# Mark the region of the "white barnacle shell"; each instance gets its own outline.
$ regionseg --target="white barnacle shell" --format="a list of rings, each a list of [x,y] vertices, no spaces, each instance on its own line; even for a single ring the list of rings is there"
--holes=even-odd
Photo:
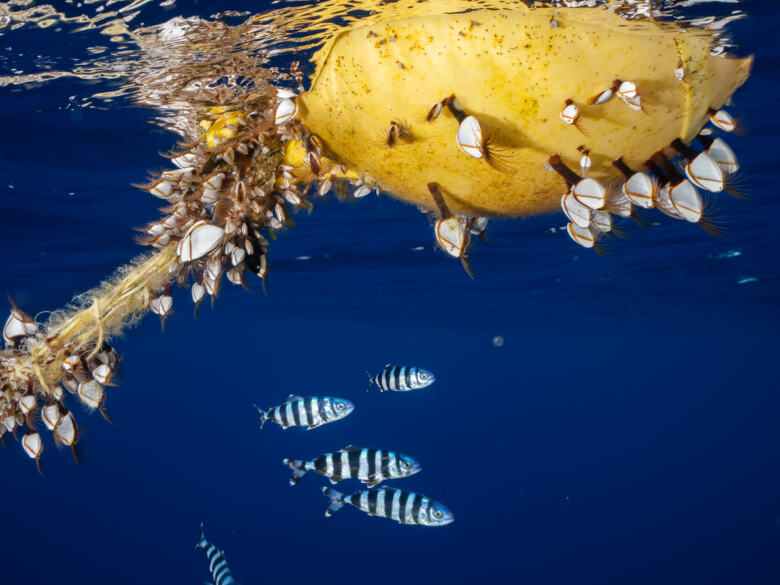
[[[565,124],[570,125],[574,124],[577,120],[580,113],[579,108],[576,104],[572,103],[567,103],[563,109],[560,114],[561,119]]]
[[[199,283],[192,284],[191,292],[193,301],[196,304],[200,303],[203,298],[205,294],[205,288],[203,284]]]
[[[258,259],[258,268],[257,273],[259,277],[264,278],[267,273],[268,269],[268,263],[267,258],[265,254],[261,254]]]
[[[175,206],[174,215],[180,218],[186,218],[189,214],[188,205],[184,202],[180,202]]]
[[[110,366],[106,364],[101,364],[92,370],[92,376],[95,380],[101,384],[108,384],[110,381],[112,373],[112,370]]]
[[[150,189],[150,193],[160,198],[168,198],[172,194],[174,185],[176,185],[172,182],[167,180],[163,180],[158,182]]]
[[[163,222],[163,227],[169,230],[173,230],[179,227],[180,218],[174,215],[168,215]]]
[[[161,178],[179,183],[183,181],[188,181],[192,176],[195,172],[195,167],[182,167],[184,168],[173,169],[167,170],[162,172]]]
[[[582,228],[586,228],[590,225],[592,212],[591,208],[578,201],[570,191],[562,196],[561,201],[561,208],[570,221]]]
[[[43,448],[41,437],[38,432],[32,432],[24,435],[21,440],[23,448],[30,458],[37,459],[42,452]]]
[[[294,190],[290,189],[285,189],[282,194],[284,198],[288,202],[293,205],[298,205],[301,203],[301,199],[299,195]]]
[[[25,394],[19,401],[19,405],[20,409],[25,416],[34,409],[37,405],[37,401],[34,395],[30,394]]]
[[[155,298],[150,301],[150,308],[152,312],[163,317],[168,315],[171,313],[172,305],[172,296],[165,294]]]
[[[612,218],[610,213],[603,211],[594,211],[592,214],[590,227],[592,231],[599,233],[605,233],[611,231],[612,227]]]
[[[14,415],[10,415],[1,421],[5,427],[9,432],[13,432],[17,425],[16,417]]]
[[[76,426],[72,415],[70,412],[66,412],[60,419],[53,431],[56,439],[66,445],[72,445],[76,439]]]
[[[204,280],[204,287],[206,291],[210,296],[214,296],[216,294],[218,287],[218,283],[217,279],[214,279],[207,277]]]
[[[633,98],[626,98],[623,100],[626,105],[633,110],[638,111],[642,110],[641,100],[641,96],[637,96]]]
[[[710,121],[717,127],[726,132],[733,132],[736,128],[736,120],[725,110],[722,109],[715,112],[710,115]]]
[[[3,337],[6,343],[9,344],[25,335],[25,330],[23,322],[16,316],[16,311],[12,311],[5,324],[3,330]]]
[[[279,87],[276,91],[277,96],[281,99],[294,99],[297,94],[293,91],[287,88]]]
[[[218,173],[213,175],[206,179],[203,183],[205,187],[216,190],[220,189],[223,183],[225,177],[225,173]]]
[[[60,419],[60,413],[58,405],[56,403],[52,403],[45,406],[41,411],[41,417],[47,429],[51,431],[54,430]]]
[[[614,93],[612,88],[609,88],[602,91],[596,96],[590,100],[593,105],[600,105],[605,103],[609,101],[613,97]]]
[[[361,186],[357,188],[354,192],[353,196],[357,199],[357,198],[361,198],[371,193],[371,187],[370,187],[366,185],[361,185]]]
[[[684,180],[680,183],[672,187],[668,190],[669,200],[674,209],[681,218],[692,223],[696,223],[700,221],[703,211],[703,202],[701,197],[694,185],[690,181]]]
[[[298,108],[296,103],[293,98],[282,98],[279,103],[275,115],[275,123],[278,125],[282,125],[290,121],[296,116]]]
[[[201,198],[200,198],[203,203],[213,203],[217,201],[220,191],[206,187],[202,191]]]
[[[438,242],[442,249],[450,255],[457,258],[461,256],[465,242],[465,222],[458,218],[453,216],[446,219],[441,219],[436,222],[435,227],[435,234]]]
[[[475,235],[479,235],[483,233],[487,228],[489,221],[489,217],[476,217],[472,223],[469,230],[471,234]]]
[[[592,162],[588,154],[583,154],[580,160],[580,166],[583,176],[586,177],[590,168],[591,168]]]
[[[584,228],[580,227],[572,222],[567,223],[567,234],[578,244],[586,248],[592,248],[595,244],[595,236],[589,227]]]
[[[281,203],[277,203],[274,208],[274,214],[276,218],[279,222],[283,223],[285,219],[285,208]]]
[[[461,151],[474,158],[479,159],[483,157],[482,145],[484,140],[484,132],[481,124],[477,118],[473,116],[467,116],[460,124],[456,136],[456,142]]]
[[[86,405],[91,408],[98,408],[102,403],[104,396],[104,391],[102,385],[96,380],[92,380],[85,383],[79,384],[77,394]]]
[[[617,95],[623,100],[632,100],[638,97],[638,92],[637,87],[635,83],[630,81],[623,81],[619,86],[617,90]]]
[[[11,312],[3,328],[3,337],[7,345],[10,344],[16,340],[24,336],[33,335],[38,332],[38,327],[32,319],[23,313],[14,308]]]
[[[655,196],[658,190],[658,183],[648,174],[644,172],[636,172],[622,185],[622,191],[634,205],[648,209],[653,207],[655,203]]]
[[[222,269],[222,264],[219,258],[211,258],[207,263],[206,268],[206,272],[207,276],[213,280],[216,280],[221,275]]]
[[[671,200],[671,186],[667,183],[656,191],[654,199],[656,208],[663,213],[675,219],[683,219],[676,209]],[[690,183],[686,178],[683,182]]]
[[[725,178],[723,169],[705,152],[702,152],[686,165],[684,169],[688,179],[697,186],[711,192],[719,192],[723,191]]]
[[[707,150],[708,155],[719,165],[726,175],[730,175],[738,171],[740,167],[737,159],[731,148],[720,138],[715,138],[711,145]]]
[[[625,194],[622,189],[615,189],[610,194],[608,198],[607,208],[608,208],[610,212],[618,216],[626,218],[630,217],[632,213],[632,204],[629,198]]]
[[[590,178],[585,178],[577,183],[573,188],[572,192],[578,201],[586,205],[592,209],[597,210],[603,208],[606,202],[607,191],[597,180]]]
[[[174,165],[180,168],[184,168],[193,166],[197,160],[197,155],[190,153],[185,153],[185,154],[172,158],[171,161]]]
[[[245,250],[241,247],[234,247],[231,253],[231,262],[233,266],[236,266],[242,262],[246,256]]]
[[[226,162],[231,165],[235,163],[235,153],[233,147],[229,147],[219,156]]]
[[[243,268],[235,267],[226,272],[226,276],[230,282],[236,285],[243,285]]]
[[[331,180],[332,179],[328,178],[320,183],[318,190],[318,195],[323,196],[327,194],[331,189],[333,185]]]
[[[68,391],[72,394],[74,394],[77,392],[79,383],[78,381],[72,378],[68,378],[61,381],[61,383],[65,388]]]
[[[216,248],[221,242],[225,232],[222,228],[208,223],[202,219],[191,226],[177,245],[177,253],[180,259],[184,262],[189,262],[205,256]]]
[[[163,225],[158,223],[154,223],[149,226],[146,230],[147,234],[152,237],[158,237],[164,233],[165,233],[166,229]]]

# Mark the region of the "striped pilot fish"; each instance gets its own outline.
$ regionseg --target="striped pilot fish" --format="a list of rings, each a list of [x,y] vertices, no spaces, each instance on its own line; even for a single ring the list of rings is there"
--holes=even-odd
[[[293,473],[289,483],[294,486],[303,476],[306,472],[312,470],[319,474],[329,478],[333,485],[345,479],[357,479],[367,484],[369,488],[374,487],[385,480],[408,477],[422,470],[420,464],[409,456],[391,451],[376,449],[363,448],[350,445],[344,449],[334,452],[323,454],[311,461],[284,459],[284,463],[292,469]]]
[[[377,516],[392,519],[402,524],[416,524],[426,526],[442,526],[450,523],[455,520],[453,514],[443,505],[420,494],[385,486],[381,488],[359,491],[351,495],[345,495],[329,487],[322,487],[323,494],[331,500],[324,515],[331,516],[345,504],[350,504],[371,516]]]
[[[435,380],[435,376],[430,372],[422,368],[410,367],[400,367],[387,364],[375,377],[368,373],[369,380],[369,384],[373,383],[380,388],[380,391],[406,391],[422,389],[431,385]]]
[[[316,428],[324,424],[339,420],[350,414],[354,409],[354,404],[345,399],[328,397],[302,397],[295,395],[290,395],[285,402],[280,405],[271,408],[266,412],[255,405],[260,418],[260,427],[262,428],[267,420],[271,420],[286,429],[292,426],[306,426],[308,430]]]
[[[199,540],[195,547],[204,550],[209,561],[209,568],[215,585],[237,585],[224,558],[224,553],[205,539],[203,524],[201,522]]]

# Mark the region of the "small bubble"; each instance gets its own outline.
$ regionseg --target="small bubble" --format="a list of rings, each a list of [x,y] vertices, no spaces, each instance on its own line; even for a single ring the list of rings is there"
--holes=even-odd
[[[492,342],[495,347],[499,347],[503,346],[504,342],[504,338],[501,336],[495,336],[492,341]]]

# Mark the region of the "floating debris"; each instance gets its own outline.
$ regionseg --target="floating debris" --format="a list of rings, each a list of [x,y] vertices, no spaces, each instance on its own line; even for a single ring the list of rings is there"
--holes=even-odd
[[[473,234],[483,237],[486,218],[528,216],[563,208],[572,221],[565,230],[580,245],[597,248],[597,240],[634,206],[656,208],[667,215],[707,226],[707,209],[696,187],[729,190],[729,177],[740,168],[735,155],[715,131],[734,132],[740,125],[723,107],[749,76],[752,59],[727,56],[718,21],[698,25],[666,19],[662,28],[635,2],[615,2],[605,7],[530,7],[518,2],[447,0],[435,3],[324,0],[303,17],[287,9],[234,28],[220,22],[179,19],[122,33],[139,45],[142,57],[129,64],[125,92],[140,106],[156,109],[162,127],[180,134],[179,146],[169,153],[170,168],[151,176],[142,188],[165,204],[161,215],[139,230],[138,241],[150,251],[43,323],[32,319],[13,305],[4,326],[4,348],[0,353],[0,432],[13,433],[22,428],[32,438],[37,417],[58,443],[76,448],[80,433],[68,401],[74,400],[103,413],[110,385],[119,377],[111,340],[151,311],[164,321],[173,311],[172,284],[190,288],[195,308],[209,295],[213,303],[225,282],[250,288],[255,273],[264,288],[270,272],[269,241],[295,226],[294,213],[312,210],[311,197],[334,193],[340,200],[380,191],[426,209],[434,219],[437,244],[472,273],[466,258]],[[529,63],[518,92],[551,79],[566,79],[567,87],[582,88],[582,95],[558,95],[539,100],[537,116],[527,116],[519,93],[486,91],[485,81],[516,78],[515,62]],[[304,51],[319,46],[313,75],[306,80],[297,61],[284,70],[266,69],[269,57]],[[388,52],[366,29],[393,26],[392,52]],[[610,69],[623,80],[606,79],[592,67],[606,51],[610,53]],[[675,143],[684,158],[641,167]],[[458,58],[448,58],[453,30],[470,31],[478,21],[480,34],[458,36]],[[570,127],[586,121],[587,150]],[[278,39],[296,39],[301,29],[311,36],[282,48]],[[259,44],[246,49],[246,32],[254,27]],[[557,158],[557,175],[543,170],[551,153]],[[278,407],[265,415],[282,424]],[[193,47],[198,47],[198,70],[193,74]],[[512,59],[487,59],[499,49]],[[28,454],[37,452],[36,438],[28,439]],[[656,91],[663,94],[663,107],[654,107]],[[341,17],[366,8],[361,19]],[[416,43],[424,32],[427,42],[421,51]],[[608,163],[625,157],[623,169]],[[697,34],[681,34],[695,25]]]

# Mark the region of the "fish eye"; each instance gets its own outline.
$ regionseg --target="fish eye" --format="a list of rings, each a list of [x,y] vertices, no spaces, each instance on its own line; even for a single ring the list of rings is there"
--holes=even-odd
[[[437,519],[441,519],[442,516],[442,512],[439,510],[434,510],[433,513],[434,518]]]
[[[426,375],[428,374],[422,373],[420,376],[422,380],[426,380],[428,376]]]
[[[343,403],[337,403],[336,406],[337,410],[343,410],[345,406]]]
[[[407,470],[411,468],[411,463],[408,461],[404,461],[403,464],[404,469],[408,469]]]

